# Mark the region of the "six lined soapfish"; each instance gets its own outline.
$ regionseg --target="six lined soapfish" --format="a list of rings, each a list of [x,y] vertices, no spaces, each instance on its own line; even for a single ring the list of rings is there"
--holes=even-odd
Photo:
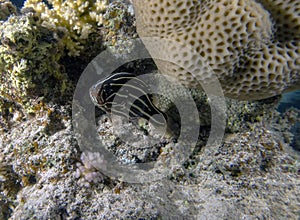
[[[135,118],[141,117],[149,121],[156,127],[165,127],[167,120],[166,114],[158,109],[153,103],[152,94],[149,86],[135,75],[130,73],[124,72],[120,72],[112,75],[102,81],[98,82],[90,88],[90,95],[91,99],[96,106],[108,113],[112,113],[117,115],[126,117]],[[159,115],[164,117],[156,117]]]

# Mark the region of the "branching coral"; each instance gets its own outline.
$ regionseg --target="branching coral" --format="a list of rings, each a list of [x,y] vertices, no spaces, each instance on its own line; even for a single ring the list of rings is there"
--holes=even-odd
[[[300,5],[298,0],[291,0],[287,1],[279,0],[274,1],[268,0],[211,0],[207,1],[201,0],[133,0],[137,22],[137,31],[141,38],[152,37],[174,41],[171,45],[162,44],[158,46],[151,44],[145,44],[150,53],[154,57],[162,53],[168,58],[172,59],[173,63],[159,60],[155,60],[160,72],[167,75],[189,87],[200,87],[198,82],[209,83],[212,75],[216,75],[221,83],[225,95],[229,97],[244,100],[255,100],[270,97],[289,90],[300,88],[300,42],[299,38],[300,22]]]
[[[54,37],[52,32],[41,26],[39,19],[31,13],[23,16],[12,16],[6,21],[1,23],[0,30],[1,37],[0,54],[0,108],[5,101],[16,103],[22,106],[29,112],[33,110],[34,106],[32,100],[43,97],[61,96],[65,91],[69,87],[66,74],[61,71],[61,67],[58,62],[62,54],[62,45]]]
[[[102,20],[103,14],[107,6],[108,2],[107,0],[98,0],[94,1],[90,0],[86,1],[60,0],[49,0],[47,4],[41,1],[37,0],[27,0],[24,5],[24,7],[30,7],[34,9],[43,21],[43,25],[55,31],[58,29],[65,31],[65,35],[62,40],[66,48],[71,56],[78,56],[83,48],[83,44],[88,40],[88,35],[96,31],[97,26],[101,25],[103,21]]]

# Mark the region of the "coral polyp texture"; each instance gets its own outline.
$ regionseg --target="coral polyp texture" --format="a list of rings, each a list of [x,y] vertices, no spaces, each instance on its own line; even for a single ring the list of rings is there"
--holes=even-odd
[[[107,0],[86,1],[60,0],[51,0],[47,1],[47,4],[42,1],[38,0],[27,0],[24,5],[24,7],[29,8],[33,8],[36,13],[40,16],[43,21],[43,25],[54,30],[60,29],[64,34],[63,41],[70,56],[79,56],[84,47],[83,45],[86,43],[90,34],[96,32],[97,26],[102,24],[103,20],[103,14],[107,6],[108,2]]]
[[[156,63],[161,73],[166,75],[188,87],[200,88],[200,84],[209,84],[213,79],[213,75],[217,76],[222,86],[225,96],[242,100],[257,100],[270,97],[300,88],[300,17],[300,0],[271,0],[211,0],[207,1],[201,0],[133,0],[136,16],[137,31]],[[149,43],[145,39],[150,37],[165,40],[160,45]],[[154,58],[165,56],[166,60],[156,59]]]

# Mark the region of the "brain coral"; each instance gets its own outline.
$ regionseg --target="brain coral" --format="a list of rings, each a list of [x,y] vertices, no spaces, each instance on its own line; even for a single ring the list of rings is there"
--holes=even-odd
[[[164,39],[174,42],[157,46],[144,42],[151,55],[156,58],[158,54],[171,58],[173,62],[164,61],[156,59],[155,61],[160,71],[165,74],[189,87],[199,87],[199,83],[209,83],[213,73],[217,76],[222,86],[224,94],[228,97],[244,100],[256,100],[270,97],[286,91],[300,88],[299,74],[300,70],[300,4],[299,0],[186,0],[133,0],[136,16],[137,31],[142,40],[148,37]]]

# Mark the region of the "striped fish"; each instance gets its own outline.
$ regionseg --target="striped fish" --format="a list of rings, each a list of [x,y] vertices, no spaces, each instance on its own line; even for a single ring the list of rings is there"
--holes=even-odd
[[[94,104],[101,109],[108,113],[112,113],[117,115],[126,117],[135,118],[141,117],[151,122],[154,126],[159,127],[165,126],[167,119],[166,114],[158,109],[152,102],[152,96],[150,88],[141,79],[137,78],[134,74],[123,72],[117,73],[97,83],[90,88],[90,96]],[[134,102],[131,101],[131,104],[129,100],[134,100]],[[163,117],[157,117],[158,115]]]

